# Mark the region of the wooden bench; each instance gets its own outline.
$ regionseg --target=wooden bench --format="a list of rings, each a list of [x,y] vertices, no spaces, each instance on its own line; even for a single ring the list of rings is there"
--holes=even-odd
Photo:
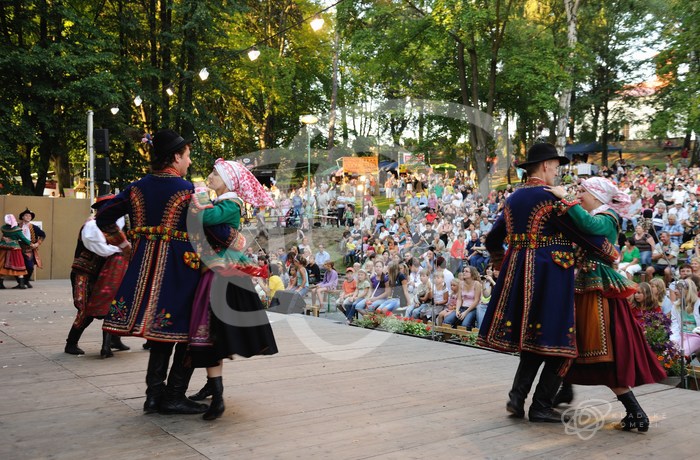
[[[478,332],[478,328],[474,328],[469,330],[462,326],[457,326],[457,328],[453,328],[450,326],[441,325],[435,327],[435,334],[442,334],[444,342],[453,338],[458,338],[469,337]]]

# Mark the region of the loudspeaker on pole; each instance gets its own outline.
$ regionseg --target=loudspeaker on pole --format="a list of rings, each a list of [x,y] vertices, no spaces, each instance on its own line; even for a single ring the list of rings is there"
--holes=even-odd
[[[110,165],[109,158],[105,157],[99,157],[94,160],[95,171],[94,175],[96,183],[104,182],[105,181],[109,181],[111,177],[110,172]]]
[[[109,153],[109,134],[108,129],[93,129],[93,136],[94,148],[96,153]]]

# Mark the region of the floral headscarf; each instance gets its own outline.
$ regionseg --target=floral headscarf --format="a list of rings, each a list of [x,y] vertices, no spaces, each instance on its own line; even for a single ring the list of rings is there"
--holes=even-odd
[[[228,189],[244,201],[254,206],[259,207],[264,206],[271,207],[275,207],[275,203],[269,194],[251,172],[241,163],[233,161],[227,161],[220,158],[215,161],[214,167]]]
[[[594,210],[591,214],[595,215],[608,209],[612,209],[624,218],[630,219],[630,210],[631,200],[628,194],[620,191],[610,180],[599,177],[591,177],[582,183],[583,188],[600,201],[602,205]]]

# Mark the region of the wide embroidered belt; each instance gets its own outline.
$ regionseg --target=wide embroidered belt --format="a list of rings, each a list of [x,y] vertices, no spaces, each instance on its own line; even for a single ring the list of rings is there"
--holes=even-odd
[[[532,249],[545,247],[553,245],[571,245],[571,241],[566,238],[561,234],[546,236],[534,234],[509,234],[505,240],[509,247],[515,249],[520,249],[527,248]]]
[[[172,240],[183,241],[188,241],[188,233],[163,226],[142,226],[140,227],[135,227],[127,232],[129,239],[135,239],[133,238],[143,237],[149,240],[159,240],[168,241]]]

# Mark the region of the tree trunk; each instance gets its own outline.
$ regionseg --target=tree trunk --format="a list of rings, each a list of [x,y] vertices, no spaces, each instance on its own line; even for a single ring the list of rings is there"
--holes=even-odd
[[[608,166],[608,140],[609,118],[609,110],[607,98],[602,108],[603,122],[603,130],[601,140],[602,155],[601,162],[602,166]]]
[[[565,68],[566,73],[572,76],[572,82],[559,94],[559,116],[556,128],[556,137],[557,135],[556,145],[559,155],[565,155],[566,137],[566,130],[570,111],[573,83],[573,67],[571,61],[573,59],[577,42],[577,14],[580,0],[564,0],[567,18],[567,45],[569,49],[568,61]]]
[[[35,186],[33,180],[31,176],[31,146],[28,144],[22,144],[17,147],[23,152],[19,152],[20,163],[18,168],[22,182],[22,186],[33,194],[35,193]]]
[[[55,177],[56,177],[59,196],[65,197],[65,189],[72,187],[71,178],[71,172],[67,154],[63,153],[59,153],[54,156],[53,160],[55,171]]]
[[[338,90],[338,69],[339,47],[339,33],[336,27],[334,42],[334,50],[332,68],[332,84],[329,119],[328,142],[327,147],[328,151],[334,147],[337,102]]]

